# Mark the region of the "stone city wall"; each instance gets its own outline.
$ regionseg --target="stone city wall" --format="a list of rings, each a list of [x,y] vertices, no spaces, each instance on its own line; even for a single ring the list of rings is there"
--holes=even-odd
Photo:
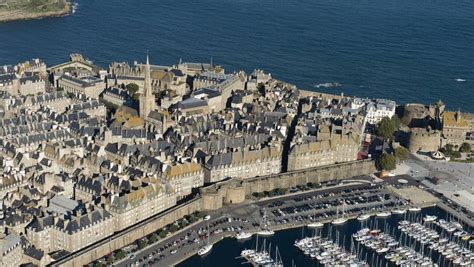
[[[196,211],[201,210],[201,199],[197,198],[175,208],[169,211],[152,217],[139,224],[107,238],[107,240],[102,241],[97,244],[72,254],[66,258],[57,262],[53,262],[50,266],[83,266],[116,250],[126,246],[138,239],[148,235],[169,224],[174,222],[179,219]]]
[[[271,191],[278,188],[288,188],[300,185],[305,185],[310,182],[315,183],[327,182],[332,180],[349,179],[355,176],[367,175],[375,172],[375,166],[373,160],[364,160],[362,161],[355,161],[311,168],[272,175],[241,180],[237,179],[231,179],[223,181],[201,189],[202,201],[202,208],[206,210],[213,210],[218,209],[227,204],[234,204],[243,202],[245,198],[253,193],[258,192]]]

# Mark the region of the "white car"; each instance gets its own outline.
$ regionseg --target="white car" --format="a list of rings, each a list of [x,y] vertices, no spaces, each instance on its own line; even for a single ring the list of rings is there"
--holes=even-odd
[[[210,215],[206,215],[204,218],[205,221],[207,221],[211,219],[211,216]]]

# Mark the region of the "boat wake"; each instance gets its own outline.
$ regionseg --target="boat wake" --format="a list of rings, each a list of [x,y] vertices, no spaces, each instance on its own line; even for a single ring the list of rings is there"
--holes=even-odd
[[[329,83],[322,83],[314,85],[314,87],[319,88],[330,88],[339,87],[343,85],[341,84],[336,82],[333,82]]]

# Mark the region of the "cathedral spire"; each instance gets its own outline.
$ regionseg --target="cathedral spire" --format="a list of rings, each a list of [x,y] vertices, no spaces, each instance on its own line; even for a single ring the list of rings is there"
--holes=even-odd
[[[146,60],[146,64],[144,70],[145,74],[144,81],[143,94],[140,95],[139,102],[139,108],[140,118],[144,118],[148,117],[149,113],[154,110],[155,106],[155,98],[152,91],[151,74],[151,68],[150,68],[148,52],[147,53]]]

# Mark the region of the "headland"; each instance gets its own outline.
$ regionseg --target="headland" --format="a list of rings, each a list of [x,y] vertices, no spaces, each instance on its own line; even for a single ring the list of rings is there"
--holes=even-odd
[[[18,20],[22,20],[39,19],[49,17],[56,17],[68,15],[72,12],[72,5],[70,1],[64,0],[59,0],[55,1],[51,0],[31,1],[17,0],[0,0],[0,22],[14,21]]]

